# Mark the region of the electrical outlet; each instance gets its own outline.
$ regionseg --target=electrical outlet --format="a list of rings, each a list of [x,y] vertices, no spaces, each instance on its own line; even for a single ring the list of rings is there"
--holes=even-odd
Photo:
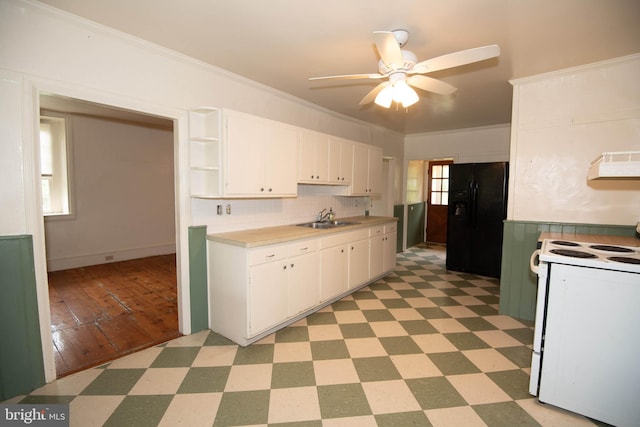
[[[217,205],[217,213],[218,215],[222,215],[223,214],[222,209],[222,205]]]
[[[232,205],[228,204],[226,206],[226,214],[229,215],[231,214],[231,206]]]

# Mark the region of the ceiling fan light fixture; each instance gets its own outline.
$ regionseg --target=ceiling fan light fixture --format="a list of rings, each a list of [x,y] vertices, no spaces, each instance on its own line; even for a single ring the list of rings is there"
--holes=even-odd
[[[416,92],[407,84],[405,80],[398,80],[393,86],[394,93],[393,94],[394,101],[402,104],[404,108],[406,108],[418,102],[419,98]]]
[[[394,90],[392,85],[388,85],[378,93],[376,97],[374,102],[378,105],[384,108],[389,108],[393,100],[394,96]]]

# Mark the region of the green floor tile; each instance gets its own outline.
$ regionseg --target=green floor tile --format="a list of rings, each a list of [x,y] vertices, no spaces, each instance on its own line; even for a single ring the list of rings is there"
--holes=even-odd
[[[93,381],[82,391],[81,395],[126,395],[146,371],[145,369],[107,369],[102,371],[98,377]]]
[[[521,368],[526,368],[531,366],[531,362],[532,350],[526,346],[522,346],[512,347],[499,348],[495,349],[512,362],[517,366]]]
[[[424,282],[412,282],[411,285],[416,289],[433,289],[436,287],[427,281],[422,281]],[[425,278],[421,276],[423,279]]]
[[[330,340],[328,341],[315,341],[310,343],[313,360],[317,360],[340,359],[349,358],[350,356],[344,340]]]
[[[486,304],[499,304],[499,296],[495,295],[478,295],[480,296],[476,296],[476,298],[482,301]]]
[[[103,427],[109,427],[137,426],[135,427],[157,426],[162,418],[174,395],[142,395],[140,396],[127,396],[120,404],[107,420]]]
[[[308,327],[304,326],[290,326],[276,332],[275,341],[279,343],[286,342],[305,342],[309,341]]]
[[[312,386],[315,385],[315,376],[313,362],[309,361],[305,361],[303,362],[275,363],[273,367],[271,384],[271,388],[286,388]]]
[[[376,422],[378,427],[387,427],[414,426],[427,427],[432,426],[424,412],[402,412],[400,413],[396,413],[377,415],[375,416]]]
[[[414,354],[423,354],[423,352],[419,346],[415,342],[411,337],[407,336],[402,336],[398,337],[382,337],[378,338],[381,343],[389,355]]]
[[[491,372],[485,374],[494,382],[506,393],[514,400],[526,399],[531,397],[528,391],[530,376],[519,368],[515,370]]]
[[[369,285],[368,288],[371,290],[390,290],[392,289],[388,284],[383,281],[379,281]]]
[[[395,320],[395,317],[388,310],[384,309],[378,309],[376,310],[362,310],[363,315],[365,316],[366,320],[370,322],[391,321]]]
[[[223,394],[215,419],[214,426],[232,426],[261,424],[266,425],[268,421],[268,415],[270,392],[269,390],[261,390],[259,391],[231,392],[227,392]]]
[[[274,354],[274,344],[254,344],[246,347],[239,347],[236,354],[233,364],[238,365],[255,364],[272,363]]]
[[[406,276],[415,276],[415,273],[411,271],[401,270],[397,270],[399,271],[395,271],[395,273],[396,275],[401,277]]]
[[[381,301],[385,306],[387,309],[396,308],[409,308],[411,307],[405,300],[400,298],[395,298],[397,299],[381,299]]]
[[[405,321],[401,321],[399,322],[402,326],[410,335],[434,334],[439,332],[434,328],[428,321],[424,320],[409,320]]]
[[[361,384],[355,384],[330,385],[322,386],[318,386],[318,395],[321,414],[322,418],[338,418],[359,416],[372,414],[369,404]]]
[[[533,330],[529,328],[520,328],[518,329],[512,329],[504,330],[504,332],[508,334],[522,343],[526,345],[530,345],[533,344]]]
[[[429,299],[435,304],[440,307],[443,306],[455,306],[462,305],[452,298],[447,296],[448,297],[430,297]]]
[[[401,377],[395,366],[389,357],[382,356],[380,357],[356,358],[352,359],[352,360],[361,382],[376,381],[383,381],[400,379]]]
[[[403,298],[424,298],[424,295],[422,294],[418,291],[414,289],[407,289],[405,290],[397,290],[396,292]]]
[[[475,313],[480,316],[490,316],[497,315],[499,314],[498,310],[488,305],[476,305],[472,306],[468,306],[466,307]]]
[[[431,360],[444,375],[454,375],[476,373],[481,371],[468,359],[460,352],[448,352],[444,353],[438,353],[426,354]]]
[[[222,367],[200,367],[190,368],[177,392],[178,394],[187,393],[200,393],[223,392],[231,369],[230,365]]]
[[[445,294],[450,297],[457,296],[468,296],[468,294],[462,290],[456,287],[454,288],[442,288],[441,291]]]
[[[468,350],[490,348],[490,346],[476,335],[470,332],[466,333],[453,333],[443,334],[453,345],[461,351]]]
[[[523,409],[515,402],[505,402],[472,406],[473,409],[488,426],[505,427],[515,426],[522,427],[538,427],[541,425],[536,421]]]
[[[385,278],[385,281],[388,283],[403,283],[405,282],[401,277],[389,276]],[[401,272],[396,272],[396,274],[400,273]]]
[[[375,334],[371,327],[368,323],[353,323],[351,324],[341,324],[340,327],[342,334],[345,339],[352,338],[359,338],[374,337]]]
[[[361,290],[356,292],[352,294],[353,299],[355,300],[368,299],[377,299],[377,297],[374,292],[373,292],[367,289],[369,288],[363,288],[367,290]]]
[[[200,350],[200,347],[165,347],[156,358],[153,362],[150,367],[155,368],[184,367],[190,367],[194,360]]]
[[[307,317],[307,325],[319,325],[336,324],[337,322],[334,312],[316,312]]]
[[[415,309],[426,319],[450,318],[451,316],[439,307],[424,307]]]
[[[334,312],[339,311],[355,310],[359,310],[359,308],[357,304],[354,300],[341,300],[332,304],[331,306]]]
[[[473,284],[465,280],[453,280],[449,281],[449,283],[455,286],[457,287],[455,288],[463,288],[476,287]]]
[[[219,334],[211,331],[204,342],[203,346],[217,346],[236,345],[234,342]]]
[[[454,407],[467,405],[467,403],[446,378],[442,377],[432,377],[430,378],[408,379],[405,381],[423,410]]]

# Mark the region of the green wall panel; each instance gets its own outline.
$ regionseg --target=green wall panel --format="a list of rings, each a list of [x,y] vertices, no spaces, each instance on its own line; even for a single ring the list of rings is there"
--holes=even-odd
[[[527,320],[534,320],[537,288],[537,276],[530,269],[529,264],[531,255],[537,247],[538,239],[542,232],[558,232],[574,234],[598,234],[622,236],[634,236],[634,226],[550,223],[523,221],[504,221],[503,253],[500,286],[500,313]]]
[[[193,226],[189,228],[189,268],[190,290],[191,324],[191,332],[194,333],[208,328],[208,304],[207,281],[206,230],[206,226]]]
[[[407,248],[412,247],[424,242],[425,224],[425,202],[408,205],[407,234]]]
[[[32,237],[25,235],[18,236],[0,236],[0,339],[2,343],[0,347],[0,401],[28,392],[45,384],[37,300]]]
[[[404,205],[395,205],[393,212],[394,217],[398,219],[397,232],[396,252],[399,253],[403,251],[403,240],[404,218]]]

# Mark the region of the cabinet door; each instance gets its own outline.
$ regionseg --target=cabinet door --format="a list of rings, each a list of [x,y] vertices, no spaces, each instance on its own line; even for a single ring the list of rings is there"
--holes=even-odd
[[[387,236],[383,235],[375,235],[370,238],[370,278],[374,278],[380,276],[383,272],[383,258],[385,238]]]
[[[286,277],[287,267],[286,260],[282,260],[253,266],[249,268],[249,289],[248,336],[251,337],[287,319],[287,294]]]
[[[348,259],[347,246],[342,245],[321,250],[320,255],[321,274],[320,277],[320,302],[323,302],[342,293],[347,291],[347,277]]]
[[[273,122],[269,127],[269,137],[264,152],[264,186],[264,190],[261,194],[267,196],[273,195],[282,196],[295,196],[297,193],[297,154],[298,134],[296,129],[292,127],[283,125]]]
[[[340,140],[332,137],[329,141],[329,148],[328,171],[328,181],[332,183],[340,183],[342,175],[341,168],[341,156],[342,144]]]
[[[292,317],[318,304],[319,302],[319,257],[317,252],[315,252],[289,258],[287,266],[288,270],[287,284],[288,288],[288,316]]]
[[[395,267],[396,263],[396,247],[397,233],[398,232],[395,231],[384,234],[383,251],[383,272],[388,272],[392,271]]]
[[[349,277],[348,284],[350,289],[366,282],[369,278],[369,239],[363,239],[349,244]]]
[[[234,112],[227,112],[227,124],[225,145],[226,149],[225,180],[225,194],[232,196],[255,195],[264,192],[265,162],[265,148],[269,132],[269,128],[264,120],[245,114]]]
[[[316,181],[315,159],[316,157],[316,140],[315,133],[304,131],[301,132],[298,147],[299,154],[298,163],[298,182],[311,183]]]
[[[382,150],[378,148],[369,148],[368,163],[368,194],[381,194],[382,184]]]
[[[368,149],[365,145],[359,144],[354,144],[353,155],[352,187],[352,195],[368,195],[368,155],[369,157]]]
[[[341,158],[340,167],[341,183],[347,184],[351,183],[352,179],[353,170],[354,154],[354,143],[346,140],[341,142]]]

